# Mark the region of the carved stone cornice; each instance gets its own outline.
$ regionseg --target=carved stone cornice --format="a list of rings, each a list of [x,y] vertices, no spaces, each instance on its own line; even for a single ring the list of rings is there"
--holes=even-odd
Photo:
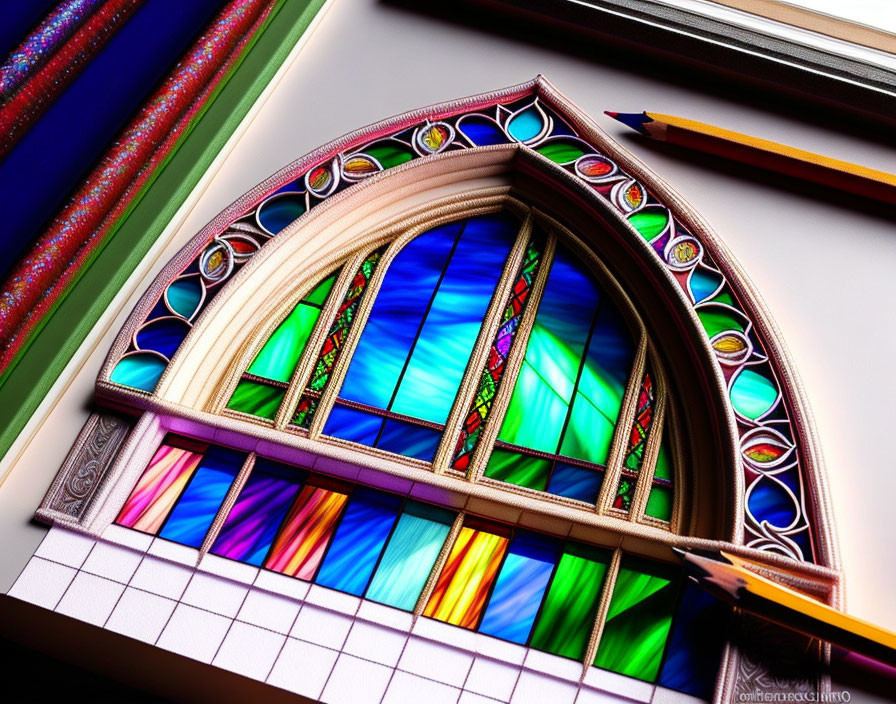
[[[103,412],[91,414],[36,513],[37,518],[49,524],[63,523],[79,525],[86,515],[93,498],[104,481],[109,470],[131,429],[131,422],[120,416]]]

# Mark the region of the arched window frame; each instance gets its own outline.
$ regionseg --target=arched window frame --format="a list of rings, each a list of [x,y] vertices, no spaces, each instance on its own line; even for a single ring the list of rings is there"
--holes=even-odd
[[[287,448],[291,456],[311,448],[296,434],[276,432],[257,423],[209,412],[209,394],[198,388],[203,382],[214,383],[228,374],[201,374],[199,386],[184,377],[200,346],[196,329],[192,329],[163,375],[155,394],[126,389],[109,381],[113,367],[135,342],[137,330],[170,282],[225,230],[284,183],[304,173],[306,179],[331,161],[335,170],[339,155],[370,139],[442,116],[497,107],[503,102],[538,99],[566,121],[589,143],[599,145],[633,178],[648,184],[652,191],[699,240],[737,296],[739,308],[731,307],[748,321],[768,351],[781,403],[786,404],[789,422],[793,424],[793,464],[799,477],[799,500],[809,522],[803,530],[811,530],[817,551],[815,565],[780,556],[787,535],[776,528],[746,521],[746,538],[739,531],[744,525],[743,513],[752,486],[745,489],[744,477],[735,473],[731,478],[730,504],[719,509],[734,513],[733,532],[720,540],[693,537],[701,532],[695,512],[683,517],[676,529],[687,535],[676,535],[649,525],[633,525],[596,511],[592,517],[563,506],[542,513],[542,524],[549,527],[551,515],[574,524],[575,538],[597,544],[615,543],[614,562],[616,571],[623,550],[649,556],[666,555],[668,547],[724,548],[790,571],[789,583],[814,593],[831,603],[838,604],[839,590],[836,549],[827,515],[826,489],[811,422],[798,381],[756,294],[751,290],[725,248],[689,207],[649,171],[616,146],[542,78],[501,92],[411,113],[332,143],[272,177],[219,216],[165,268],[132,315],[110,352],[97,384],[98,398],[109,405],[146,411],[114,462],[108,465],[108,482],[99,474],[89,489],[95,493],[76,514],[61,515],[54,503],[68,485],[65,473],[75,466],[74,460],[67,462],[38,515],[47,520],[94,530],[109,524],[133,482],[166,431],[192,433],[211,441],[237,445],[249,439],[273,452]],[[669,422],[681,431],[670,434],[676,469],[687,474],[676,485],[676,492],[686,485],[690,502],[700,502],[706,487],[697,482],[682,456],[684,448],[698,445],[700,430],[682,421],[685,414],[675,408],[683,399],[669,396]],[[503,499],[468,481],[467,503],[477,502],[469,513],[497,517],[508,509],[539,512],[545,504],[543,496]],[[766,430],[761,421],[737,428],[730,412],[722,422],[739,442],[731,444],[731,470],[753,472],[748,441]],[[563,183],[579,204],[587,200],[582,182],[560,168],[540,163],[526,152],[527,145],[516,145],[517,159],[532,167],[527,174],[544,168],[557,183]],[[488,181],[495,173],[494,163],[480,153],[482,163],[457,180],[477,181],[479,197],[506,195],[507,188]],[[300,286],[310,286],[313,273],[323,271],[327,262],[315,261],[312,271],[302,270],[290,295],[279,290],[274,298],[283,316],[294,303]],[[456,500],[445,473],[434,472],[426,482],[444,503]],[[340,466],[358,460],[357,449],[333,448],[327,466],[337,473]],[[454,154],[444,153],[414,167],[416,177],[438,178],[438,162],[450,160]],[[732,691],[737,654],[733,646],[716,692]],[[396,232],[406,225],[407,214],[390,223],[388,218],[362,243],[367,247],[378,235],[384,244],[389,238],[382,234],[391,228]],[[365,183],[367,196],[395,184],[386,173]],[[629,226],[636,256],[655,255]],[[221,305],[195,315],[199,327],[210,324]],[[267,321],[246,338],[259,346],[264,340],[262,327],[275,318],[262,317]],[[227,284],[233,289],[250,280],[247,271],[239,271]],[[86,428],[75,449],[83,449],[98,426],[94,422],[92,428]],[[335,186],[326,193],[334,202],[351,197],[352,193],[334,193]],[[218,403],[226,395],[219,383],[211,393]],[[229,359],[231,382],[242,369]],[[273,252],[287,237],[266,245],[267,252]],[[332,254],[328,265],[335,266],[345,254]],[[607,603],[602,603],[597,623],[606,615]],[[680,318],[695,324],[695,314]],[[250,468],[255,454],[250,454],[245,467]],[[214,360],[204,371],[221,364]],[[599,624],[591,642],[599,636]],[[257,305],[250,298],[244,305]],[[408,479],[410,474],[393,473]]]
[[[324,267],[287,300],[259,322],[240,354],[234,360],[209,406],[210,413],[237,418],[323,442],[394,460],[423,470],[452,476],[545,500],[583,508],[583,502],[486,478],[483,473],[495,443],[515,385],[558,241],[569,247],[620,309],[636,346],[599,495],[592,510],[617,518],[675,530],[679,522],[676,497],[681,481],[673,480],[673,505],[669,522],[644,514],[663,433],[667,388],[660,358],[651,352],[654,387],[653,415],[630,510],[613,509],[613,500],[618,486],[641,385],[646,368],[649,344],[646,329],[629,297],[597,256],[575,235],[555,219],[509,195],[479,203],[473,199],[442,207],[428,217],[425,213],[405,226],[399,224],[332,265]],[[432,228],[461,219],[498,212],[506,209],[519,219],[519,229],[488,308],[433,461],[418,460],[324,435],[324,427],[375,301],[393,261],[408,243]],[[299,301],[323,279],[338,269],[339,273],[300,358],[273,421],[227,407],[235,389],[258,352]],[[504,375],[467,471],[462,473],[450,466],[463,421],[477,391],[481,373],[486,366],[490,347],[500,326],[500,317],[536,227],[545,234],[544,253],[506,363]],[[299,399],[307,385],[320,349],[359,266],[375,251],[382,251],[322,396],[309,429],[299,428],[291,422]],[[672,460],[676,471],[682,462]]]

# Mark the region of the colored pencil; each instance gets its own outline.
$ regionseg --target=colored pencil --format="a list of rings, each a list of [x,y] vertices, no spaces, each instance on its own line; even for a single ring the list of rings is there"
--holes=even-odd
[[[896,665],[896,634],[832,608],[812,598],[760,575],[747,567],[759,565],[724,552],[712,557],[707,557],[676,549],[694,580],[715,596],[745,611],[790,629],[872,658],[890,665]],[[761,565],[766,572],[775,571],[773,567]]]
[[[658,113],[620,113],[606,111],[607,115],[623,123],[648,138],[711,154],[818,184],[896,205],[896,175],[862,166],[696,121]]]

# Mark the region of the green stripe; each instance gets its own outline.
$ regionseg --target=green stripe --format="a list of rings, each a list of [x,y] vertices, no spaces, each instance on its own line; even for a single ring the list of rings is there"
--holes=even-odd
[[[584,656],[594,625],[601,590],[609,561],[609,552],[578,546],[568,545],[557,567],[532,636],[530,647],[569,658],[580,659]],[[574,550],[582,554],[570,554]]]
[[[128,278],[197,183],[324,4],[324,0],[284,0],[272,14],[263,30],[218,92],[216,97],[171,157],[159,168],[155,177],[132,208],[124,216],[52,312],[48,314],[0,379],[0,458],[6,453],[62,371]]]
[[[639,561],[626,557],[623,561],[617,578],[600,643],[594,663],[598,667],[639,679],[651,682],[657,677],[677,598],[677,586],[674,572],[654,566],[645,567],[655,574],[648,574],[641,571]]]
[[[233,410],[273,420],[285,395],[285,390],[277,387],[270,386],[245,379],[241,379],[227,407]]]

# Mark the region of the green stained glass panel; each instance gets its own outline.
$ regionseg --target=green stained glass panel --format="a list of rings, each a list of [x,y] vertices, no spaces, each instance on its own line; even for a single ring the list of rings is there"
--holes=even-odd
[[[642,571],[634,560],[623,559],[612,596],[607,617],[594,664],[598,667],[650,682],[654,681],[658,673],[676,605],[678,586],[671,571],[659,571],[654,568],[651,575]]]
[[[228,405],[229,409],[273,420],[285,394],[286,390],[244,379],[239,382]]]
[[[577,390],[582,395],[614,424],[618,418],[619,412],[625,390],[625,378],[615,378],[605,373],[589,359],[582,371]]]
[[[563,438],[560,454],[600,464],[606,464],[614,431],[615,425],[581,394],[577,393],[567,428]]]
[[[652,486],[645,509],[645,514],[652,517],[665,521],[670,521],[672,513],[673,499],[673,493],[670,488],[663,486]]]
[[[711,338],[721,332],[732,330],[744,331],[744,326],[734,315],[730,314],[723,309],[698,309],[697,314],[708,336]]]
[[[336,273],[334,273],[314,288],[302,301],[319,305],[323,305],[331,290],[336,278]]]
[[[492,454],[484,474],[490,478],[543,492],[546,488],[551,464],[549,460],[526,456],[505,450],[495,449]]]
[[[247,373],[260,377],[286,383],[290,381],[292,374],[319,317],[321,310],[319,306],[326,300],[335,279],[335,275],[330,277],[320,284],[301,302],[296,306],[290,314],[277,328],[265,343],[248,369]]]
[[[606,573],[610,553],[581,546],[567,548],[560,560],[550,585],[530,642],[531,647],[569,658],[578,659],[583,658],[593,628],[600,594]]]
[[[375,158],[382,165],[384,169],[388,169],[398,165],[412,160],[414,156],[410,149],[397,143],[391,143],[387,142],[367,149],[365,153]]]
[[[536,151],[555,163],[562,164],[568,164],[582,156],[585,152],[581,146],[571,142],[557,141],[547,143],[535,148]]]
[[[629,221],[640,233],[646,240],[651,241],[661,234],[668,224],[669,218],[668,212],[664,209],[645,209],[635,213],[629,217]]]
[[[731,294],[727,292],[723,292],[713,298],[710,302],[715,303],[721,303],[729,305],[734,306],[734,302],[733,298]]]
[[[526,360],[533,368],[538,370],[540,376],[560,398],[567,402],[571,399],[577,376],[583,350],[579,344],[567,344],[549,331],[536,323],[531,333],[526,353]]]
[[[528,362],[523,362],[508,409],[499,434],[499,440],[537,450],[552,453],[556,452],[568,408],[567,404],[533,368]]]

